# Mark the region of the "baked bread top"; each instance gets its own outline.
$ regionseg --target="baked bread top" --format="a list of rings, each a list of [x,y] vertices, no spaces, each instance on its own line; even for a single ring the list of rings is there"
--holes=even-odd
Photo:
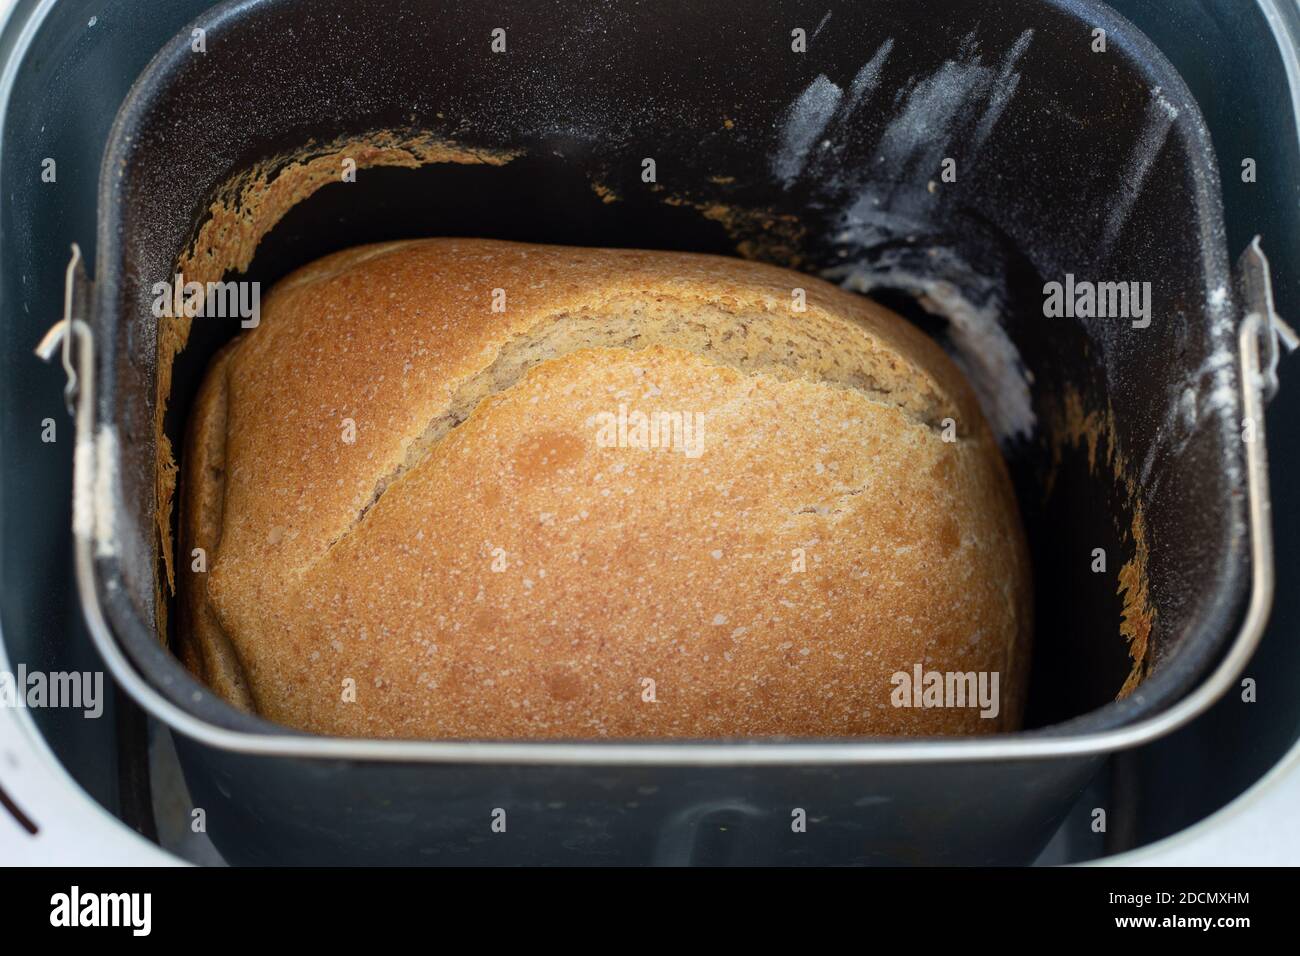
[[[976,733],[1016,727],[1022,705],[1031,621],[1027,553],[1005,467],[966,381],[934,342],[891,312],[812,277],[749,262],[694,254],[535,246],[483,240],[429,239],[352,248],[312,263],[279,282],[263,304],[261,323],[215,358],[192,415],[182,474],[182,548],[207,554],[207,572],[181,571],[180,643],[188,666],[231,702],[293,727],[329,734],[433,738],[822,736]],[[916,669],[999,674],[998,716],[981,719],[978,707],[896,707],[899,674]]]

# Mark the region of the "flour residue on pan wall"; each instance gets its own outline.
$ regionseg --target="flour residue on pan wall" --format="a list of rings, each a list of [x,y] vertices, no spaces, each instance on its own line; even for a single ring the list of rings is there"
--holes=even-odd
[[[1236,326],[1236,311],[1227,288],[1220,286],[1206,296],[1206,310],[1210,324],[1209,330],[1220,345],[1206,354],[1200,364],[1183,378],[1172,383],[1165,405],[1168,409],[1157,441],[1151,443],[1141,462],[1140,481],[1147,494],[1153,495],[1169,472],[1156,466],[1166,458],[1180,456],[1203,427],[1207,419],[1227,417],[1231,428],[1237,428],[1236,417],[1240,395],[1237,376],[1237,356],[1230,346]],[[1234,485],[1241,481],[1240,462],[1230,458],[1223,466]],[[1177,334],[1184,337],[1200,333],[1194,326],[1184,325]]]
[[[1100,250],[1102,256],[1108,255],[1132,213],[1135,204],[1179,114],[1179,110],[1165,97],[1162,88],[1152,89],[1141,134],[1133,146],[1127,164],[1130,174],[1117,183],[1116,194],[1110,198]]]
[[[979,273],[950,245],[934,239],[944,187],[937,181],[945,159],[954,159],[960,169],[975,163],[1021,82],[1018,63],[1033,42],[1034,30],[1024,30],[1006,51],[988,58],[973,33],[964,38],[955,57],[945,61],[929,75],[910,77],[903,85],[882,89],[882,79],[895,45],[890,38],[876,48],[845,89],[822,74],[812,80],[786,110],[770,165],[771,173],[784,189],[805,188],[834,213],[836,253],[843,262],[822,272],[825,276],[859,293],[885,288],[904,290],[949,324],[949,347],[971,381],[991,424],[1003,442],[1031,436],[1036,425],[1030,392],[1031,378],[1001,321],[1007,297],[1003,278]],[[841,162],[858,115],[867,108],[890,115],[875,144],[873,162],[853,164]]]
[[[999,281],[975,275],[947,248],[935,248],[926,254],[934,271],[908,263],[902,256],[886,256],[872,262],[859,262],[823,271],[826,276],[852,291],[867,294],[877,289],[897,289],[911,293],[926,310],[948,322],[948,343],[953,352],[952,357],[974,387],[984,415],[1001,441],[1032,436],[1036,423],[1030,392],[1032,374],[1024,367],[1019,352],[1001,324],[1004,303]],[[961,280],[949,279],[947,275],[961,275]]]

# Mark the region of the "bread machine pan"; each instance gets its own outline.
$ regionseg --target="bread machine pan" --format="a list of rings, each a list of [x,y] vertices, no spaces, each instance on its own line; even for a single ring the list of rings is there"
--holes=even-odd
[[[816,11],[774,0],[734,6],[680,3],[471,2],[245,0],[213,8],[157,54],[119,112],[102,166],[96,275],[70,266],[66,355],[78,423],[74,516],[79,586],[94,638],[117,682],[174,733],[195,803],[206,810],[209,835],[232,862],[735,862],[1002,863],[1031,861],[1107,753],[1157,738],[1192,718],[1230,687],[1257,640],[1272,595],[1259,366],[1269,315],[1265,263],[1257,247],[1244,255],[1239,285],[1224,240],[1216,161],[1197,107],[1180,78],[1150,42],[1105,5],[1077,0],[826,1]],[[187,676],[158,633],[168,597],[157,519],[161,467],[155,413],[174,447],[206,361],[239,321],[200,321],[173,365],[160,349],[151,288],[178,269],[268,283],[317,255],[362,242],[433,234],[717,252],[763,258],[868,290],[933,331],[969,373],[1004,444],[1034,552],[1038,630],[1027,731],[985,739],[673,742],[369,741],[308,737],[236,712]],[[1124,283],[1134,294],[1120,315],[1045,314],[1045,284]],[[794,834],[790,815],[802,807],[814,823]],[[507,813],[506,833],[492,831],[497,809]]]

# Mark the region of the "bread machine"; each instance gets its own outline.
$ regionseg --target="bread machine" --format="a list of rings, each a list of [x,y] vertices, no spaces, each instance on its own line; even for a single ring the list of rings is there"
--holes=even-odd
[[[232,863],[1007,863],[1092,858],[1164,832],[1132,792],[1155,790],[1140,762],[1219,714],[1237,697],[1272,604],[1274,575],[1263,403],[1277,388],[1279,312],[1294,300],[1295,213],[1286,202],[1297,141],[1291,112],[1241,129],[1263,80],[1282,90],[1295,55],[1281,3],[899,2],[757,3],[726,17],[708,5],[554,2],[543,10],[502,3],[314,0],[171,4],[150,19],[135,5],[64,2],[28,10],[25,57],[9,76],[3,176],[52,152],[63,158],[58,190],[31,187],[6,211],[5,290],[31,330],[65,292],[65,323],[46,345],[65,361],[76,419],[76,462],[44,452],[50,490],[47,515],[73,501],[71,546],[41,567],[74,569],[86,631],[48,590],[55,573],[6,593],[5,650],[10,660],[81,660],[108,670],[118,690],[105,741],[58,717],[42,728],[63,755],[108,746],[113,765],[85,785],[111,793],[117,814],[147,832],[160,824],[160,767],[174,742],[189,808],[203,808],[209,851]],[[826,276],[904,311],[956,354],[994,411],[1028,528],[1036,573],[1038,634],[1026,732],[986,739],[604,743],[368,741],[307,737],[236,712],[187,676],[156,631],[164,588],[158,519],[157,354],[148,294],[221,214],[240,239],[217,247],[218,265],[268,284],[303,262],[351,244],[435,233],[575,244],[683,249],[755,257]],[[1069,279],[1150,283],[1153,320],[1044,315],[1044,285]],[[162,431],[175,443],[207,357],[238,328],[212,325],[193,336],[172,367]],[[16,502],[32,480],[5,476],[5,587],[26,571],[13,563]],[[343,150],[361,156],[356,182],[318,180],[302,170]],[[420,142],[512,157],[503,164],[424,161]],[[76,99],[99,69],[116,76],[94,121]],[[32,93],[45,80],[40,41],[59,58],[53,112]],[[63,396],[53,371],[28,369],[44,407]],[[1117,698],[1134,667],[1134,639],[1149,643],[1140,685]],[[509,839],[492,839],[481,823],[502,806],[510,813]],[[63,276],[50,271],[53,250],[76,240],[79,251]],[[800,835],[788,827],[791,807],[806,807],[819,823]],[[1256,63],[1223,59],[1230,44],[1271,51]],[[7,447],[39,453],[7,423]],[[97,197],[85,185],[103,142]],[[1096,808],[1109,808],[1116,825],[1095,829]],[[1092,570],[1095,548],[1110,556],[1108,574]],[[936,172],[950,161],[956,178],[936,189]],[[42,122],[67,139],[42,140]]]

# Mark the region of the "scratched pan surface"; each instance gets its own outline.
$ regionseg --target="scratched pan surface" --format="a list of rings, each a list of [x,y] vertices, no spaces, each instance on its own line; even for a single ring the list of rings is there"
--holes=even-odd
[[[1223,645],[1239,613],[1248,573],[1234,340],[1235,310],[1210,139],[1180,78],[1140,34],[1101,4],[1042,0],[825,2],[812,17],[799,4],[745,3],[743,16],[690,3],[272,2],[219,5],[201,19],[203,54],[188,29],[153,61],[120,111],[104,162],[95,298],[100,420],[117,428],[121,453],[115,551],[97,559],[100,592],[115,634],[140,670],[174,702],[215,725],[262,734],[270,725],[235,712],[192,682],[161,644],[153,626],[160,557],[154,525],[156,340],[150,292],[193,241],[222,185],[254,165],[378,131],[518,155],[508,163],[360,169],[355,183],[332,183],[301,199],[261,241],[246,277],[267,283],[323,253],[358,243],[409,236],[458,235],[591,245],[686,249],[765,258],[872,292],[931,331],[970,372],[1010,461],[1035,556],[1038,631],[1027,732],[1062,736],[1119,726],[1166,707],[1193,686]],[[687,768],[396,764],[244,756],[178,738],[195,802],[207,808],[211,837],[231,860],[247,862],[672,861],[1016,862],[1033,858],[1097,766],[1096,757],[978,765]],[[1152,319],[1044,317],[1043,284],[1066,278],[1151,283]],[[175,443],[207,359],[236,326],[207,321],[177,360],[165,427]],[[478,839],[484,814],[505,803],[518,810],[510,844]],[[791,806],[813,806],[822,824],[787,840]],[[1134,671],[1146,677],[1134,693],[1115,699]],[[793,28],[806,30],[807,52],[791,50]],[[496,27],[505,28],[506,52],[490,49]],[[1106,52],[1094,52],[1094,27],[1106,30]],[[644,182],[645,158],[654,159],[656,183]]]

